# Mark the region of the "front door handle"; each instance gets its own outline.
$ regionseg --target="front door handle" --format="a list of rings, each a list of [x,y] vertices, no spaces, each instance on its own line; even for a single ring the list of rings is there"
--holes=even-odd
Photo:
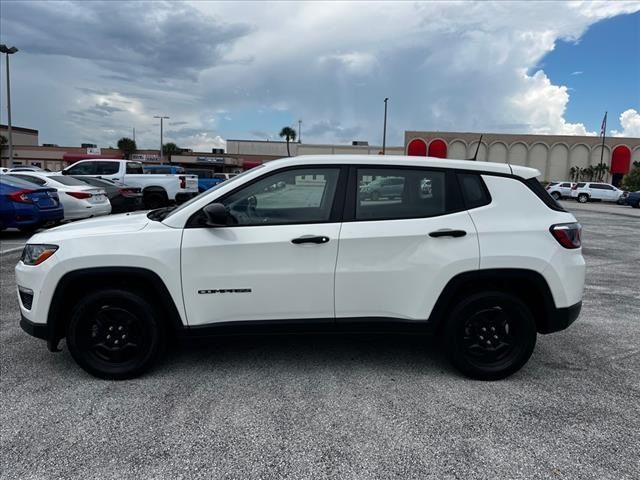
[[[456,238],[465,236],[466,235],[466,231],[462,230],[458,230],[442,229],[444,230],[440,230],[429,233],[429,236],[435,238],[448,236]]]
[[[300,237],[290,240],[294,244],[301,244],[310,243],[321,244],[328,243],[330,239],[325,236],[319,236],[308,235]]]

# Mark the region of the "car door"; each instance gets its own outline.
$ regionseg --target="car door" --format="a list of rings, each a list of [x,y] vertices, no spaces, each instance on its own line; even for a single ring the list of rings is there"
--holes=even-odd
[[[461,272],[479,268],[479,250],[476,230],[468,212],[464,210],[455,173],[441,169],[386,167],[358,167],[352,169],[343,225],[340,234],[340,245],[336,270],[335,293],[336,317],[341,320],[356,317],[378,317],[415,320],[427,319],[437,298],[449,280]],[[375,199],[359,194],[357,186],[366,176],[384,177],[400,177],[402,188],[397,198],[389,199],[385,198]]]
[[[314,319],[334,319],[334,278],[346,178],[346,174],[341,167],[316,166],[283,170],[268,174],[216,200],[225,206],[231,224],[223,227],[207,227],[205,223],[206,215],[201,210],[192,217],[183,232],[181,263],[183,294],[189,325],[201,325],[232,321]]]
[[[620,193],[616,188],[611,185],[607,184],[602,184],[603,192],[603,196],[605,200],[610,201],[615,201],[619,198]]]

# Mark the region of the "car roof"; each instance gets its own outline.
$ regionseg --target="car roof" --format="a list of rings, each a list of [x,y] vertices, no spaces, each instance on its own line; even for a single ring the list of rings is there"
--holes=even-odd
[[[533,168],[502,163],[467,160],[445,159],[430,157],[402,156],[398,155],[305,155],[274,160],[267,162],[263,165],[270,167],[269,169],[293,166],[315,165],[319,163],[331,165],[336,164],[395,166],[407,166],[441,168],[459,169],[504,174],[513,174],[526,179],[539,176],[540,172]]]

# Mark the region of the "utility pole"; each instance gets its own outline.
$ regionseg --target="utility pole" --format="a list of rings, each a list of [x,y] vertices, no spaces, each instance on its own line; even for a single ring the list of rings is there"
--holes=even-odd
[[[299,124],[298,133],[298,142],[300,145],[301,141],[301,128],[302,120],[298,120],[298,126]]]
[[[136,137],[135,136],[135,127],[133,127],[133,141],[135,142]]]
[[[163,121],[164,119],[168,119],[171,117],[165,116],[154,116],[154,118],[156,118],[160,119],[160,162],[161,166],[164,162],[163,147]]]
[[[607,113],[609,112],[605,112],[605,113],[601,127],[602,144],[601,149],[600,170],[600,175],[604,175],[603,168],[603,159],[605,144],[606,133]]]
[[[11,167],[13,166],[13,145],[12,132],[11,109],[10,86],[10,68],[9,55],[16,53],[18,50],[15,46],[8,48],[6,45],[2,44],[0,46],[0,53],[6,53],[6,63],[7,85],[7,116],[8,120],[7,125],[9,156],[8,166]]]
[[[387,116],[387,106],[389,98],[387,96],[384,100],[384,119],[383,134],[382,153],[384,156],[386,149],[386,136]]]

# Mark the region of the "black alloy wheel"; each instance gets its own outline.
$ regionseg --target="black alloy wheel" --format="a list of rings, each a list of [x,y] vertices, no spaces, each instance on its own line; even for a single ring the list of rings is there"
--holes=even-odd
[[[73,312],[67,332],[67,343],[72,356],[83,369],[95,376],[106,379],[124,379],[136,377],[151,367],[160,352],[164,336],[157,314],[149,303],[143,297],[124,290],[109,289],[92,293],[79,302]]]
[[[504,378],[519,370],[529,359],[535,346],[537,333],[535,322],[528,307],[519,299],[511,294],[500,292],[481,292],[464,299],[454,310],[445,329],[445,334],[449,357],[456,368],[469,377],[481,380],[495,380]]]

